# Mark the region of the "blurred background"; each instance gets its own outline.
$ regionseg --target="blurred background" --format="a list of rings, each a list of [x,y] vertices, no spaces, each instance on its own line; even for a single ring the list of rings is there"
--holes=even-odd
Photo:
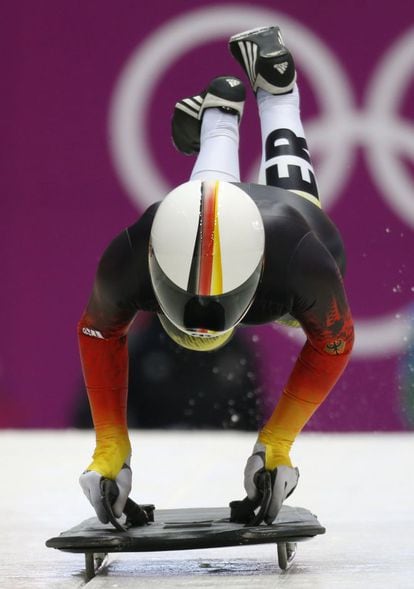
[[[344,236],[348,258],[346,285],[357,326],[357,346],[347,371],[306,429],[321,431],[382,431],[414,429],[414,177],[414,34],[412,5],[404,0],[329,2],[306,0],[245,2],[161,1],[154,4],[135,1],[18,0],[4,4],[0,26],[1,94],[1,267],[0,428],[45,428],[90,427],[90,419],[81,374],[75,328],[89,295],[100,254],[113,237],[133,222],[148,205],[188,178],[194,160],[177,153],[170,140],[170,118],[176,100],[199,92],[215,75],[244,75],[226,48],[229,35],[260,25],[279,24],[297,62],[304,123],[319,182],[322,202]],[[303,341],[296,331],[273,326],[244,329],[221,351],[205,355],[180,349],[163,334],[156,318],[144,313],[138,316],[129,340],[131,354],[129,422],[133,427],[256,429],[273,408]],[[250,93],[241,127],[241,166],[243,180],[255,180],[261,148],[255,101]]]

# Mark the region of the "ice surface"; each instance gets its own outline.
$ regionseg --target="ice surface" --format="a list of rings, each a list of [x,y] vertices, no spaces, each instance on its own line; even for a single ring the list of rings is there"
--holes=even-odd
[[[285,587],[295,589],[384,589],[412,589],[414,585],[414,481],[413,472],[414,434],[336,435],[303,434],[297,442],[292,457],[301,470],[299,486],[287,503],[309,507],[327,529],[327,534],[299,544],[295,565],[285,573],[277,567],[276,546],[268,545],[176,552],[110,555],[110,568],[87,584],[91,589],[119,589],[163,587],[242,589]],[[84,586],[82,574],[84,563],[82,555],[62,553],[43,546],[46,539],[92,515],[90,507],[78,487],[77,479],[93,449],[94,438],[91,432],[25,432],[3,431],[0,435],[1,450],[0,462],[2,477],[0,512],[1,549],[0,554],[0,589],[72,589]],[[215,432],[136,432],[132,434],[134,481],[133,498],[140,502],[153,502],[160,508],[211,506],[226,505],[229,500],[242,497],[242,471],[255,439],[254,434]]]

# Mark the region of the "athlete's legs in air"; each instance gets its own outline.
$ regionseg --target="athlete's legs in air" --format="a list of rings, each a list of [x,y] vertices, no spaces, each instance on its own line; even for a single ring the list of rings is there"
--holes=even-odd
[[[298,88],[296,84],[290,93],[281,95],[273,95],[262,89],[257,91],[257,101],[261,127],[262,143],[262,157],[259,178],[260,183],[287,189],[310,199],[319,206],[319,194],[300,116],[300,100]]]

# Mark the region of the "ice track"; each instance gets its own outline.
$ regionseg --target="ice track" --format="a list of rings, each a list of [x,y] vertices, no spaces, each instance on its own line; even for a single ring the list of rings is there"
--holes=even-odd
[[[246,589],[280,587],[292,589],[414,589],[414,433],[401,434],[337,435],[303,434],[296,444],[293,457],[301,472],[299,486],[287,503],[311,509],[327,529],[326,535],[299,544],[295,563],[289,571],[283,573],[277,566],[275,546],[269,545],[176,552],[110,555],[109,567],[86,585],[87,589],[194,588]],[[2,481],[0,511],[1,546],[0,555],[0,589],[73,589],[86,586],[81,572],[84,566],[83,555],[68,554],[46,548],[44,541],[92,514],[76,480],[93,450],[93,433],[72,431],[37,432],[0,431],[1,454],[0,461]],[[133,498],[139,502],[153,502],[160,508],[226,505],[229,500],[242,497],[242,472],[255,438],[254,434],[211,432],[136,432],[132,434],[134,482]]]

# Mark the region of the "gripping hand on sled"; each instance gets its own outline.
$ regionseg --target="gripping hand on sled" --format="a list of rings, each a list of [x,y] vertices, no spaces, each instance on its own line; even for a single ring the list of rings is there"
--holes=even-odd
[[[115,481],[118,488],[119,493],[112,505],[112,510],[114,515],[119,518],[122,514],[132,487],[132,472],[130,466],[130,448],[128,448],[126,458],[122,461],[122,452],[118,445],[116,450],[105,447],[100,448],[95,451],[93,462],[88,467],[82,474],[79,480],[82,490],[95,510],[98,518],[103,524],[108,522],[108,516],[103,503],[101,485],[102,479],[106,478]]]
[[[293,492],[297,485],[299,476],[299,472],[297,468],[281,464],[274,467],[269,456],[271,450],[263,443],[257,442],[254,447],[253,452],[247,461],[244,473],[244,485],[248,498],[253,501],[259,501],[262,490],[260,487],[261,473],[266,471],[270,472],[271,478],[271,497],[267,511],[264,518],[267,523],[272,523],[277,516],[285,499]]]
[[[80,477],[79,481],[84,493],[95,510],[98,518],[102,523],[108,523],[109,519],[103,504],[101,488],[101,481],[104,477],[99,473],[95,471],[85,471]],[[115,480],[119,491],[118,497],[112,505],[112,509],[115,516],[119,518],[122,514],[131,489],[132,473],[129,466],[126,463]]]

